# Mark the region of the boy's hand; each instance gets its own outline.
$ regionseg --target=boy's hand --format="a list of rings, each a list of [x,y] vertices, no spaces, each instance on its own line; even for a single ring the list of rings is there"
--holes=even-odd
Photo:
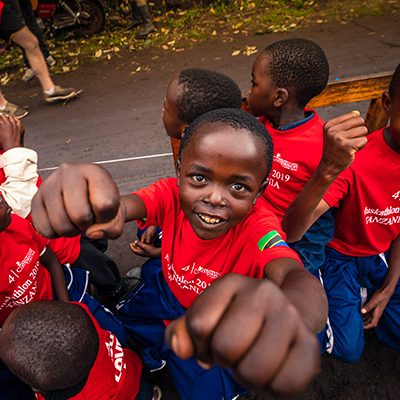
[[[372,296],[370,300],[362,307],[361,312],[363,316],[364,320],[364,329],[371,329],[377,327],[377,326],[386,306],[390,300],[393,293],[383,289],[376,291]]]
[[[197,357],[202,363],[213,364],[232,369],[235,377],[242,385],[258,390],[268,390],[285,395],[293,395],[303,390],[320,371],[320,363],[319,346],[315,336],[305,325],[296,309],[279,289],[272,282],[231,274],[216,281],[197,298],[187,312],[185,316],[175,321],[167,328],[166,339],[173,351],[180,357],[185,359],[191,356]]]
[[[143,242],[137,240],[129,245],[132,252],[137,255],[140,256],[152,258],[160,258],[161,256],[161,248],[153,246],[152,244],[143,243]],[[143,235],[142,238],[143,240]]]
[[[121,235],[125,219],[125,207],[121,201],[118,189],[108,172],[100,166],[92,164],[62,164],[40,187],[32,202],[32,216],[33,224],[40,234],[50,238],[60,236],[72,236],[85,231],[87,236],[94,239],[103,238],[115,238]]]
[[[23,147],[23,139],[25,130],[20,120],[12,116],[0,115],[0,147],[5,151],[6,151],[12,148],[19,147]]]
[[[323,167],[327,174],[335,176],[350,166],[354,159],[356,152],[364,147],[367,142],[366,136],[368,132],[363,119],[357,110],[352,112],[330,120],[324,125],[324,139],[323,154],[320,165]]]

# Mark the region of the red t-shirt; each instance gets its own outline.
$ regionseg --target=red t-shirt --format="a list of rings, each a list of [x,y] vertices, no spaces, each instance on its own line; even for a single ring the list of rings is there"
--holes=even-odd
[[[98,353],[85,385],[81,391],[69,399],[74,400],[134,400],[139,391],[142,368],[142,364],[138,356],[132,351],[121,346],[117,339],[112,333],[101,328],[89,311],[86,306],[80,303],[75,303],[82,307],[90,317],[96,329],[99,340],[99,348]],[[45,400],[41,394],[36,393],[37,400]]]
[[[300,262],[296,253],[288,247],[284,241],[285,237],[278,220],[271,212],[256,203],[245,220],[220,237],[210,240],[202,240],[195,233],[180,207],[179,192],[176,178],[170,178],[161,180],[144,189],[139,190],[136,194],[144,201],[147,211],[146,226],[157,225],[163,229],[162,248],[162,264],[164,276],[171,290],[184,307],[189,307],[195,298],[216,279],[231,272],[257,278],[263,278],[266,264],[275,259],[285,257],[293,258]]]
[[[11,222],[7,229],[0,233],[0,268],[1,272],[0,287],[0,326],[2,326],[8,315],[17,307],[35,300],[53,300],[53,293],[49,271],[40,263],[40,256],[46,248],[47,240],[36,233],[31,224],[26,220],[14,214],[11,214]]]
[[[261,117],[259,122],[263,123],[267,130],[270,134],[274,145],[274,154],[272,168],[269,178],[269,184],[263,195],[270,209],[277,215],[281,221],[288,207],[298,195],[317,167],[322,156],[323,144],[323,130],[324,122],[314,110],[304,110],[307,112],[313,112],[314,116],[309,120],[298,126],[287,130],[280,130],[274,129],[266,117]]]
[[[383,129],[371,133],[368,137],[368,142],[364,149],[358,152],[353,164],[336,179],[324,197],[330,207],[339,207],[335,212],[336,229],[334,237],[329,246],[344,254],[352,256],[366,256],[375,255],[388,250],[392,241],[396,239],[400,233],[400,155],[388,146],[383,137]]]

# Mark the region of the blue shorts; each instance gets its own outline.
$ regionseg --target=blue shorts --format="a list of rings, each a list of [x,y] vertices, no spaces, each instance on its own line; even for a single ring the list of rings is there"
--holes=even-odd
[[[204,369],[198,365],[194,358],[185,361],[178,358],[168,347],[164,339],[165,327],[164,320],[173,320],[183,315],[186,311],[170,290],[162,272],[160,259],[151,259],[142,266],[142,284],[117,306],[118,316],[130,334],[141,344],[143,361],[150,370],[156,370],[161,368],[166,364],[169,369],[181,398],[185,400],[210,400],[233,399],[236,395],[246,393],[246,390],[239,386],[233,378],[231,371],[216,366],[209,370]]]
[[[368,301],[375,292],[381,287],[388,272],[387,259],[388,254],[383,254],[367,257],[355,257],[347,256],[327,247],[327,256],[325,265],[321,269],[322,281],[328,298],[329,306],[329,320],[327,329],[326,342],[327,351],[337,358],[347,362],[357,362],[362,355],[364,344],[364,332],[363,319],[360,311],[364,302]],[[400,352],[400,282],[399,282],[374,331],[380,341]]]

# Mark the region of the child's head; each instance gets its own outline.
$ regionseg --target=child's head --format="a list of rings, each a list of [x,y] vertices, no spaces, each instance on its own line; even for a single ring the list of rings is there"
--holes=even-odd
[[[167,133],[170,137],[181,138],[184,130],[194,119],[209,111],[221,108],[240,108],[241,104],[241,92],[238,86],[232,79],[225,75],[214,71],[203,69],[185,69],[174,78],[169,83],[163,109],[163,122]]]
[[[96,358],[99,346],[99,342],[95,327],[87,314],[79,305],[62,302],[37,301],[27,304],[16,309],[9,315],[0,332],[0,357],[10,370],[28,385],[43,393],[54,390],[65,389],[80,383],[87,378]]]
[[[4,231],[9,225],[11,222],[11,211],[12,211],[10,207],[6,202],[3,197],[3,196],[0,191],[0,233]]]
[[[389,90],[383,94],[382,99],[383,106],[390,119],[390,126],[391,140],[395,143],[397,148],[400,148],[400,63],[396,69],[394,73],[389,86]]]
[[[249,91],[248,103],[253,115],[258,116],[264,115],[272,119],[286,103],[296,107],[303,109],[310,100],[321,92],[327,85],[329,73],[329,65],[326,56],[321,48],[315,43],[309,40],[300,39],[289,39],[276,42],[270,45],[259,54],[253,65],[252,74],[252,85]]]
[[[265,189],[272,162],[273,147],[271,139],[264,126],[255,118],[246,112],[235,109],[219,109],[204,114],[195,120],[187,129],[181,141],[180,154],[177,166],[177,172],[179,179],[181,207],[197,235],[202,239],[213,239],[223,234],[245,219],[256,200]]]

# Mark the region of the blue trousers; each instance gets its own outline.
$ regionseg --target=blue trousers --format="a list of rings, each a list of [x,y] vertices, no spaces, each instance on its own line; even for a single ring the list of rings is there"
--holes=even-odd
[[[384,254],[367,257],[354,257],[346,256],[328,247],[325,265],[321,269],[321,274],[329,305],[329,321],[326,338],[331,342],[327,351],[337,358],[347,362],[355,362],[359,360],[362,354],[364,345],[364,334],[363,319],[360,311],[364,301],[368,301],[371,297],[382,285],[387,274],[388,268]],[[380,341],[400,352],[400,282],[398,282],[394,293],[386,307],[375,330],[376,335]]]
[[[317,277],[318,275],[318,270],[321,268],[325,261],[325,251],[326,245],[330,242],[333,237],[334,231],[334,218],[332,214],[333,210],[331,208],[319,218],[309,229],[304,235],[302,239],[296,242],[289,244],[291,248],[295,250],[299,255],[306,269]]]
[[[195,359],[183,360],[179,359],[167,346],[164,339],[165,327],[164,320],[172,320],[184,315],[185,310],[170,290],[162,272],[160,259],[151,259],[142,266],[142,284],[117,306],[118,310],[118,316],[128,331],[142,346],[142,358],[150,370],[157,370],[167,365],[175,383],[180,396],[184,400],[210,400],[233,399],[236,395],[245,393],[247,391],[239,386],[233,378],[231,371],[216,366],[209,370],[204,369],[198,365]]]

